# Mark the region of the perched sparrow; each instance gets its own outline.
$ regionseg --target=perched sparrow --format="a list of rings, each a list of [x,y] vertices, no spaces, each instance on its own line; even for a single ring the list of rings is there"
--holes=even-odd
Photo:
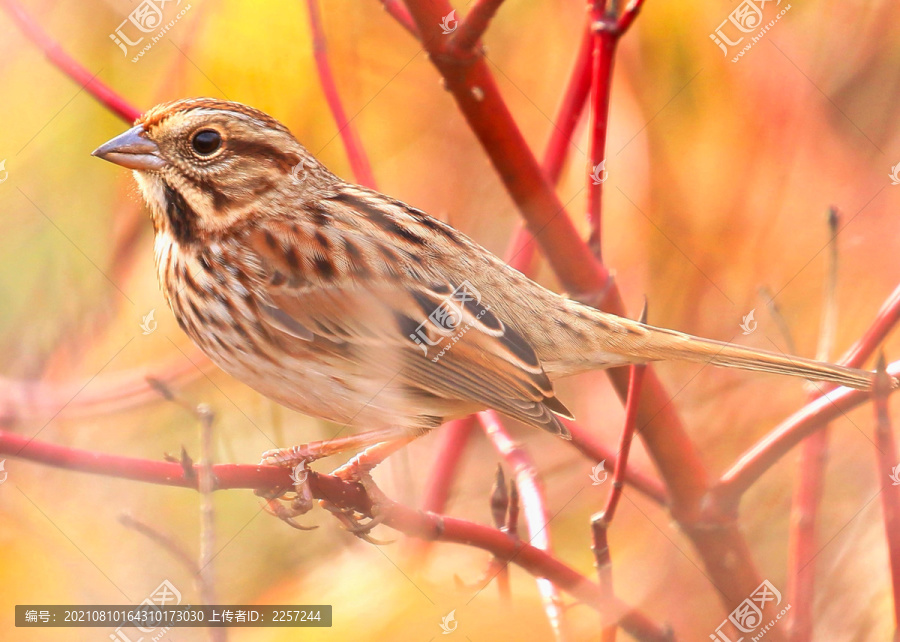
[[[450,226],[391,197],[345,182],[331,173],[294,139],[288,129],[267,114],[241,104],[211,99],[189,99],[160,105],[147,112],[131,129],[98,148],[92,154],[132,170],[152,214],[159,282],[181,327],[217,365],[266,396],[306,414],[344,424],[414,434],[481,409],[492,408],[525,423],[567,437],[568,432],[557,416],[572,416],[554,394],[553,380],[589,370],[657,360],[676,359],[790,375],[862,388],[870,387],[871,373],[700,338],[604,313],[544,289]]]

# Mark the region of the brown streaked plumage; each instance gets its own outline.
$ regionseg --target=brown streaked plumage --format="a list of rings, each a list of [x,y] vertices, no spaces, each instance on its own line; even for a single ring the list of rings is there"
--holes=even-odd
[[[238,379],[288,407],[331,421],[377,429],[396,428],[412,432],[434,427],[446,420],[489,407],[534,426],[568,436],[557,416],[571,416],[552,390],[556,378],[605,367],[670,358],[798,376],[862,388],[870,386],[871,373],[704,339],[603,313],[542,288],[454,229],[419,210],[377,192],[346,183],[328,171],[274,118],[247,106],[211,99],[192,99],[160,105],[147,112],[132,129],[100,147],[93,154],[132,169],[152,215],[159,280],[179,324],[213,361]]]

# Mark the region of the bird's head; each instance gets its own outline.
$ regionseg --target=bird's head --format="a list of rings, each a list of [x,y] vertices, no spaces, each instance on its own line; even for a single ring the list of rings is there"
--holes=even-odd
[[[262,111],[237,103],[199,97],[165,103],[152,108],[136,121],[135,126],[97,148],[93,155],[133,170],[142,194],[152,211],[156,232],[169,231],[181,242],[188,242],[233,226],[243,218],[255,215],[261,208],[274,207],[305,189],[324,188],[337,179],[300,145],[285,126]],[[297,181],[297,165],[302,165],[304,181]]]

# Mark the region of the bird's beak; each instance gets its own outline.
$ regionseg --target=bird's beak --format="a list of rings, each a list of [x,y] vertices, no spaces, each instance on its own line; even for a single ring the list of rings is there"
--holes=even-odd
[[[92,152],[92,156],[98,157],[129,169],[149,171],[159,170],[166,165],[166,161],[160,157],[158,146],[146,136],[142,125],[138,125],[121,134],[105,143]]]

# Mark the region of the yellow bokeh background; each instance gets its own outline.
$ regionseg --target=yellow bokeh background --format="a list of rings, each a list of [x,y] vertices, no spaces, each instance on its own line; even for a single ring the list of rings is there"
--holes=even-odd
[[[617,51],[604,191],[604,257],[633,312],[647,295],[651,323],[764,348],[788,345],[759,290],[771,290],[801,356],[815,355],[823,304],[828,206],[841,212],[838,324],[832,356],[837,357],[865,330],[900,277],[900,190],[888,177],[900,160],[900,7],[888,2],[817,0],[797,4],[735,64],[708,37],[735,7],[730,3],[650,0]],[[196,354],[168,311],[156,283],[150,227],[129,174],[91,157],[89,152],[127,126],[60,71],[0,11],[0,155],[9,177],[0,184],[0,376],[3,382],[42,380],[87,395],[128,372],[179,361],[187,373]],[[494,583],[479,591],[489,557],[477,549],[438,544],[422,559],[410,541],[382,527],[376,536],[401,538],[382,549],[360,542],[319,509],[302,519],[321,528],[299,533],[261,512],[259,499],[246,490],[216,493],[215,582],[219,603],[334,604],[334,627],[326,629],[233,629],[229,640],[440,640],[440,619],[454,609],[459,626],[452,640],[544,640],[553,637],[532,577],[513,567],[511,604],[500,600]],[[75,59],[141,110],[174,98],[205,95],[248,103],[277,117],[336,174],[352,180],[347,158],[318,82],[305,2],[181,1],[191,10],[135,64],[109,38],[134,4],[39,1],[24,3],[29,14]],[[199,500],[194,492],[53,469],[8,457],[0,497],[0,640],[107,640],[108,629],[15,629],[12,605],[138,603],[166,578],[196,603],[192,574],[160,548],[118,521],[125,512],[177,538],[192,555],[198,550]],[[519,218],[516,209],[421,47],[372,0],[322,0],[322,15],[339,92],[369,155],[380,189],[447,221],[502,255]],[[892,635],[892,602],[879,494],[871,408],[864,407],[833,423],[816,565],[816,640],[886,640]],[[665,510],[630,489],[610,533],[617,595],[688,640],[707,639],[726,615],[697,555]],[[583,2],[507,0],[484,38],[491,68],[526,139],[540,158],[578,46],[585,18]],[[712,475],[721,474],[747,449],[805,401],[802,381],[668,363],[656,367]],[[20,417],[17,407],[0,408],[2,428],[58,444],[151,459],[181,450],[200,456],[197,421],[180,406],[154,399],[137,407],[86,412],[74,404]],[[334,427],[280,408],[205,362],[176,388],[182,398],[214,408],[216,461],[252,463],[267,449],[326,437]],[[552,521],[549,530],[559,558],[594,578],[588,523],[609,489],[590,485],[591,462],[547,435],[511,426],[541,471]],[[779,462],[743,499],[740,522],[762,575],[783,589],[791,496],[796,474],[796,450]],[[499,456],[479,433],[466,451],[447,512],[490,524],[488,496]],[[559,397],[612,448],[624,414],[604,375],[594,374],[559,383]],[[418,440],[375,476],[390,496],[417,505],[435,460],[440,434]],[[585,234],[585,122],[580,123],[557,193]],[[599,620],[590,608],[575,605],[566,614],[571,639],[597,639]],[[162,639],[203,640],[208,632],[181,628]],[[758,331],[743,337],[738,324],[753,309]],[[552,289],[560,286],[542,261],[537,280]],[[158,330],[143,336],[139,323],[153,309]],[[652,473],[652,464],[637,441],[633,461]],[[900,342],[890,339],[887,358],[900,356]]]

